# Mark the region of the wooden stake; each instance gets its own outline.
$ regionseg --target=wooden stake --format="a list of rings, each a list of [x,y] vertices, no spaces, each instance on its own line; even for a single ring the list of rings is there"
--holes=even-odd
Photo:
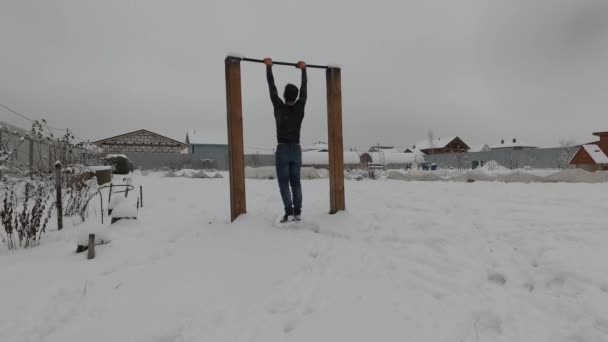
[[[94,259],[95,257],[95,234],[89,234],[88,248],[87,253],[87,259]]]
[[[57,162],[55,165],[55,169],[56,201],[57,220],[58,230],[61,230],[63,227],[63,222],[62,217],[63,219],[62,200],[61,167],[61,163]]]
[[[327,96],[328,139],[329,168],[330,190],[330,214],[333,214],[341,210],[345,210],[344,177],[343,143],[342,124],[342,108],[341,85],[341,70],[338,68],[329,68],[326,72]]]
[[[240,58],[228,57],[225,60],[226,96],[227,104],[228,140],[229,164],[230,190],[231,214],[231,221],[233,221],[240,215],[246,213],[245,181],[244,166],[243,127],[242,112],[241,86],[240,65]]]

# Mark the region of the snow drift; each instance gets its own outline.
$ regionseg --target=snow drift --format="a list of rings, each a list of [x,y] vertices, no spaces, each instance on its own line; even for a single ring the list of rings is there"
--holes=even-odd
[[[266,167],[245,167],[245,177],[251,179],[276,179],[276,170],[274,166],[270,166]],[[327,176],[326,170],[318,169],[311,167],[301,167],[301,179],[316,179],[328,177]]]
[[[512,170],[492,170],[481,168],[480,169],[463,171],[455,170],[426,171],[412,170],[405,171],[401,170],[389,170],[387,179],[391,179],[409,181],[447,181],[464,182],[477,181],[515,183],[555,183],[559,182],[568,183],[599,183],[608,182],[608,171],[594,172],[590,172],[580,169],[569,169],[547,172],[539,172],[539,170],[526,170],[522,169]]]

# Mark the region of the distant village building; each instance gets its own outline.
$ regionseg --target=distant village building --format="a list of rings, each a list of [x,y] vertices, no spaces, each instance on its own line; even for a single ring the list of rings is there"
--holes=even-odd
[[[600,137],[600,141],[580,146],[569,162],[570,167],[581,168],[590,171],[608,170],[608,132],[597,132],[592,134]]]
[[[227,131],[223,130],[217,131],[212,131],[196,130],[187,131],[186,138],[186,142],[188,145],[188,153],[200,159],[205,160],[214,165],[215,168],[224,170],[228,169],[228,146]]]
[[[172,153],[179,154],[188,146],[181,142],[141,128],[141,130],[136,131],[120,135],[104,139],[94,142],[95,145],[103,149],[104,153],[109,154],[148,153]]]
[[[594,143],[594,144],[598,145],[603,152],[608,155],[608,131],[603,131],[605,132],[596,132],[592,134],[596,136],[597,136],[601,139],[599,141]]]
[[[392,146],[387,146],[375,145],[370,147],[369,152],[376,152],[380,150],[385,150],[394,149],[394,147]]]
[[[329,160],[328,145],[322,142],[318,142],[308,147],[302,148],[302,166],[307,166],[321,168],[327,168],[329,165]],[[343,153],[344,165],[345,169],[355,169],[361,167],[361,162],[359,154],[357,152],[344,150]]]
[[[602,151],[598,145],[589,144],[581,146],[570,161],[569,164],[571,167],[580,168],[591,172],[603,170],[608,170],[608,156]]]
[[[483,144],[479,145],[471,145],[469,150],[467,152],[471,153],[480,152],[484,152],[489,151],[492,149],[486,144]]]
[[[437,138],[423,140],[414,145],[414,149],[419,151],[427,155],[443,154],[452,153],[460,153],[467,152],[470,147],[465,143],[457,136],[454,137],[442,138],[441,137]]]
[[[415,166],[424,163],[424,158],[421,152],[417,151],[408,153],[400,152],[395,148],[388,146],[372,146],[369,152],[364,153],[360,156],[361,164],[364,168],[400,169],[407,169]]]
[[[493,145],[489,147],[493,150],[517,150],[532,149],[536,149],[539,147],[537,146],[521,142],[515,138],[510,141],[505,142],[505,140],[501,140],[500,144]]]

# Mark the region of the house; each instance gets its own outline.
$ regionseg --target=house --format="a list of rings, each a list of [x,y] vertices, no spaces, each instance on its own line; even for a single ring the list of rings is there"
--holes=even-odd
[[[585,145],[582,145],[570,160],[568,164],[572,167],[579,168],[592,172],[602,170],[608,170],[608,157],[600,147],[599,145],[589,144]]]
[[[188,146],[184,143],[176,140],[144,129],[141,129],[136,131],[119,135],[101,140],[95,141],[94,144],[102,149],[107,154],[151,153],[164,153],[179,154]]]
[[[605,132],[596,132],[592,134],[600,138],[600,141],[594,144],[598,145],[603,152],[608,155],[608,131],[603,131]]]
[[[471,145],[469,150],[467,152],[471,153],[478,152],[486,152],[491,150],[490,146],[486,144],[482,144],[478,145]]]
[[[317,142],[310,146],[302,148],[302,152],[315,151],[328,152],[328,144],[320,141],[321,142]]]
[[[228,144],[227,131],[225,130],[209,131],[193,129],[187,132],[186,137],[186,142],[188,145],[188,153],[199,158],[201,158],[213,161],[215,168],[224,170],[228,169],[229,160],[228,151]]]
[[[424,158],[421,152],[417,151],[410,153],[403,153],[391,147],[386,147],[382,148],[377,148],[370,152],[364,153],[360,156],[361,163],[364,168],[368,168],[372,166],[379,167],[386,169],[405,169],[413,167],[424,162]]]
[[[500,144],[497,144],[489,147],[493,150],[519,150],[532,149],[536,149],[539,147],[533,145],[524,143],[514,138],[511,142],[507,142],[503,139]]]
[[[302,166],[308,166],[322,168],[327,168],[329,165],[329,158],[328,145],[322,142],[318,142],[311,146],[302,148]],[[357,152],[344,150],[343,155],[344,165],[345,169],[350,169],[359,168],[361,165],[361,160],[359,155]]]
[[[392,146],[382,146],[378,144],[370,147],[369,152],[377,152],[379,150],[385,150],[394,149],[394,147]]]
[[[465,143],[457,136],[454,137],[442,138],[435,138],[423,140],[417,143],[413,148],[427,155],[441,154],[452,153],[460,153],[469,151],[469,146]]]

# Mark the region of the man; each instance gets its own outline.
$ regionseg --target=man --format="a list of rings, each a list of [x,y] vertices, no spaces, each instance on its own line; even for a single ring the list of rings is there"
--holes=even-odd
[[[267,58],[263,60],[267,70],[267,79],[270,92],[270,96],[274,109],[274,114],[276,125],[276,131],[278,143],[275,155],[276,172],[280,191],[285,211],[284,215],[280,222],[283,223],[289,221],[291,216],[296,221],[301,220],[302,196],[300,173],[302,161],[302,153],[300,145],[300,130],[304,115],[304,111],[307,98],[307,82],[306,65],[302,60],[295,66],[301,70],[301,85],[298,98],[298,88],[292,84],[286,84],[284,92],[284,101],[280,99],[274,80],[272,69],[272,59]]]

